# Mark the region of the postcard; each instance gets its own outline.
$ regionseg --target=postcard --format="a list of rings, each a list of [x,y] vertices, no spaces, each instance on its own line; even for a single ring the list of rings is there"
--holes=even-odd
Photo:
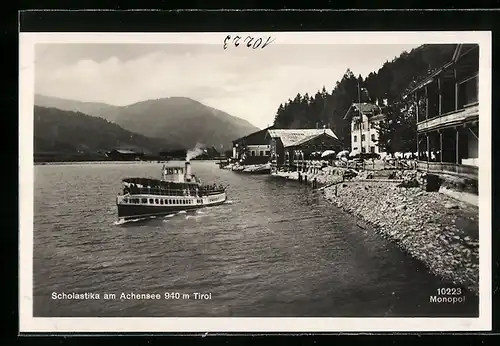
[[[20,33],[19,94],[20,260],[20,332],[290,332],[485,331],[491,329],[491,33],[486,31],[434,32],[370,32],[47,33]]]

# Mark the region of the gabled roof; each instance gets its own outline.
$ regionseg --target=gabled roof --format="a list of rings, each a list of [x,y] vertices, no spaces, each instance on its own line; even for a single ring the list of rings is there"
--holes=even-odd
[[[258,137],[260,133],[267,133],[267,130],[271,129],[275,126],[273,125],[261,130],[260,130],[239,138],[232,141],[234,145],[234,143],[240,142],[247,139],[255,136]],[[265,138],[265,134],[264,135]]]
[[[478,44],[458,44],[453,55],[452,60],[454,62],[455,62],[461,58],[462,56],[466,54],[470,51],[476,48],[480,48]]]
[[[478,48],[478,44],[457,44],[453,55],[450,61],[439,68],[433,72],[423,79],[408,91],[403,94],[403,98],[411,94],[425,86],[433,81],[434,77],[440,74],[446,69],[455,63],[464,55],[473,49]]]
[[[355,103],[351,104],[344,117],[344,120],[346,120],[353,109],[357,109],[360,113],[369,117],[382,113],[382,108],[378,105],[374,103],[368,103],[364,102],[366,103]]]
[[[268,130],[268,135],[272,138],[280,138],[281,142],[282,142],[284,147],[288,147],[296,145],[300,142],[307,141],[322,134],[326,134],[338,140],[338,138],[331,129],[274,129],[272,130]]]
[[[297,142],[293,143],[293,146],[298,146],[308,142],[322,135],[326,135],[333,138],[338,140],[338,139],[334,134],[333,136],[330,134],[333,134],[333,131],[330,130],[330,132],[324,132],[308,136],[302,139]]]

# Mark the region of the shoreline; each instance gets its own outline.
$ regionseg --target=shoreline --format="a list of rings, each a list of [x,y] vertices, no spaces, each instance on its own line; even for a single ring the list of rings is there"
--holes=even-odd
[[[178,162],[184,162],[184,159],[179,158],[174,160],[159,160],[160,162],[156,160],[149,161],[121,160],[114,161],[110,160],[90,161],[46,161],[34,162],[34,166],[53,165],[60,165],[83,164],[151,164],[155,163]],[[207,161],[214,162],[218,159],[202,159],[204,160],[196,159],[192,159],[189,161]]]
[[[393,243],[404,252],[423,263],[431,273],[453,284],[461,286],[475,294],[479,295],[479,263],[478,242],[479,222],[478,207],[458,200],[439,192],[427,192],[419,187],[400,187],[401,182],[407,180],[405,175],[413,176],[412,170],[402,174],[402,180],[376,179],[367,179],[362,174],[351,180],[343,181],[340,169],[329,168],[317,174],[307,174],[309,182],[315,177],[322,186],[318,189],[332,205],[356,217],[359,221]],[[271,174],[274,177],[298,181],[298,172],[280,172]]]

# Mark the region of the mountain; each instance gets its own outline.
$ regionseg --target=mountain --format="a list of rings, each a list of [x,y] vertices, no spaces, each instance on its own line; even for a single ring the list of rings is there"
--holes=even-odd
[[[163,139],[182,147],[191,148],[199,143],[207,147],[215,147],[220,150],[222,145],[225,150],[232,148],[232,140],[260,130],[246,121],[205,105],[197,101],[183,97],[174,97],[143,101],[126,106],[113,106],[97,103],[90,103],[59,99],[38,95],[35,98],[35,105],[44,105],[61,109],[77,111],[94,116],[104,118],[117,124],[127,130],[149,137]]]
[[[167,148],[173,148],[172,143],[159,139],[153,139],[125,130],[118,125],[101,118],[91,116],[78,112],[65,111],[60,109],[35,106],[34,111],[34,154],[51,152],[72,154],[77,153],[95,153],[99,151],[108,151],[115,148],[128,149],[139,151],[156,153]]]
[[[38,94],[35,94],[34,104],[38,106],[49,108],[56,108],[62,110],[69,111],[78,112],[98,117],[101,117],[110,121],[114,120],[107,115],[117,108],[119,107],[103,103],[85,102],[78,101],[46,96]]]

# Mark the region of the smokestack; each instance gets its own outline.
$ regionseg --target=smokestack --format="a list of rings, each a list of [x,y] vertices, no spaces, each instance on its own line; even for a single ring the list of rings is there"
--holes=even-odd
[[[191,168],[190,161],[188,160],[186,160],[185,165],[185,180],[188,181],[191,179]]]

